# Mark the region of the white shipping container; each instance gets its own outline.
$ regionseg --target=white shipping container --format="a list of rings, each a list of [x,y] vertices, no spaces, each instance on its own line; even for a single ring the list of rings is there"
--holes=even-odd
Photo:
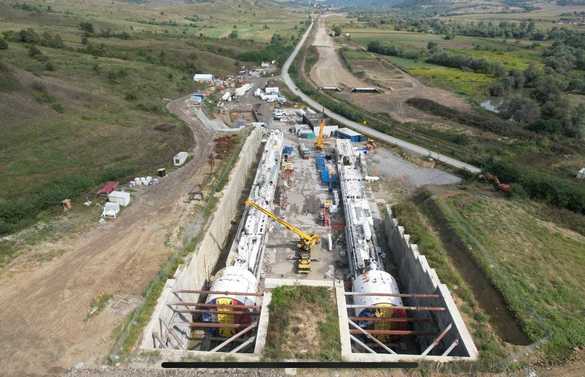
[[[109,202],[115,203],[119,205],[124,207],[130,204],[131,200],[131,196],[130,193],[121,191],[114,191],[108,195],[108,198]]]

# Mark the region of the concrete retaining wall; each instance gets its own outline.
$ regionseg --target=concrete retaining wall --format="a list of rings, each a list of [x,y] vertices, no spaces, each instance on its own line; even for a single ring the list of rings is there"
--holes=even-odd
[[[160,342],[164,344],[165,348],[186,349],[190,329],[184,326],[176,313],[169,309],[168,304],[180,301],[197,302],[199,294],[181,294],[177,296],[173,292],[177,290],[186,289],[196,290],[201,289],[204,283],[209,277],[227,243],[232,221],[241,205],[240,200],[247,178],[256,159],[258,150],[261,144],[263,133],[261,129],[255,129],[249,136],[243,146],[238,160],[230,173],[228,182],[221,193],[216,209],[210,218],[204,235],[201,241],[185,263],[179,267],[173,277],[167,281],[160,297],[150,321],[144,330],[142,342],[140,348],[145,349],[160,348]]]
[[[412,312],[413,317],[430,318],[434,321],[430,323],[421,322],[416,324],[415,330],[425,332],[436,332],[436,328],[444,329],[452,323],[452,328],[438,345],[428,355],[441,355],[453,342],[458,341],[458,345],[448,355],[474,359],[478,357],[477,349],[446,285],[441,283],[434,269],[430,267],[425,256],[420,253],[417,245],[410,242],[410,235],[406,234],[404,229],[393,216],[391,209],[387,205],[384,223],[385,231],[389,248],[394,262],[399,272],[398,278],[401,283],[401,289],[403,293],[433,293],[438,294],[439,298],[413,298],[404,299],[405,304],[415,306],[437,306],[446,307],[448,311],[440,312]],[[436,336],[431,337],[417,337],[421,351],[425,350],[432,342]]]

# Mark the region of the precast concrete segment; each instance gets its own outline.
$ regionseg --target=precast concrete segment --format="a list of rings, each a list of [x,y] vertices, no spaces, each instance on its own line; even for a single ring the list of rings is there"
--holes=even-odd
[[[383,133],[350,120],[324,107],[304,93],[295,85],[289,74],[289,70],[298,53],[306,41],[314,25],[314,20],[309,27],[283,66],[281,72],[281,76],[287,87],[305,103],[309,106],[318,111],[324,111],[325,115],[337,121],[338,123],[351,128],[368,136],[399,147],[411,152],[424,156],[428,156],[449,166],[467,171],[474,174],[478,174],[482,171],[477,167],[442,154],[434,152],[428,149],[397,138]]]

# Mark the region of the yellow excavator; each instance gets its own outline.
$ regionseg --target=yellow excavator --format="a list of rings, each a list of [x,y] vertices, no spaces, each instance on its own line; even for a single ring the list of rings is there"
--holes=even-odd
[[[314,246],[320,242],[320,236],[314,233],[306,233],[296,226],[280,218],[268,209],[264,208],[252,200],[251,199],[247,199],[244,204],[255,209],[269,217],[270,219],[296,234],[299,238],[298,244],[299,252],[299,256],[297,260],[297,269],[298,273],[307,274],[311,271],[311,251]]]
[[[315,149],[321,151],[325,148],[324,135],[325,122],[323,118],[320,123],[318,136],[317,137],[315,143]]]

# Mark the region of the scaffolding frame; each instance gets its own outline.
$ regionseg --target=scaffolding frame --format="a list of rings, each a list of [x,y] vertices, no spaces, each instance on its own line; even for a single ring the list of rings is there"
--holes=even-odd
[[[431,317],[410,317],[402,318],[372,317],[352,315],[348,313],[347,321],[349,328],[350,345],[354,344],[372,354],[383,354],[398,355],[399,353],[394,349],[398,344],[383,341],[379,338],[384,337],[394,339],[405,337],[415,337],[419,336],[434,337],[432,341],[419,355],[423,357],[429,356],[432,351],[440,344],[453,328],[453,322],[449,324],[441,330]],[[420,293],[351,292],[344,292],[344,297],[361,297],[365,296],[382,297],[394,297],[420,299],[430,299],[439,298],[438,294]],[[409,324],[425,323],[436,326],[436,331],[419,331],[408,329],[377,329],[365,328],[357,324],[365,322],[371,324],[381,323],[386,324]],[[395,310],[402,310],[412,313],[423,312],[432,313],[447,311],[444,306],[425,306],[399,305],[401,306],[383,307]],[[355,309],[380,309],[380,306],[349,304],[345,304],[345,310],[349,312]],[[448,356],[459,343],[458,337],[442,351],[441,356]]]
[[[174,302],[165,305],[172,313],[168,321],[159,318],[159,329],[152,334],[155,348],[172,349],[187,349],[190,341],[208,337],[213,340],[223,340],[221,343],[204,352],[216,353],[221,352],[235,353],[242,352],[250,346],[254,346],[257,337],[256,335],[259,319],[262,309],[262,298],[259,305],[248,305],[236,304],[232,305],[210,304],[199,302],[203,295],[253,296],[263,298],[264,292],[244,292],[197,290],[189,290],[183,289],[173,291],[172,294],[178,299]],[[206,313],[221,315],[247,316],[252,317],[252,323],[228,323],[197,320]],[[226,338],[220,337],[213,337],[209,334],[205,333],[198,337],[193,334],[193,330],[210,330],[212,329],[235,329],[236,333]],[[182,294],[199,295],[197,301],[188,301]],[[231,349],[227,347],[235,343],[240,343]]]

